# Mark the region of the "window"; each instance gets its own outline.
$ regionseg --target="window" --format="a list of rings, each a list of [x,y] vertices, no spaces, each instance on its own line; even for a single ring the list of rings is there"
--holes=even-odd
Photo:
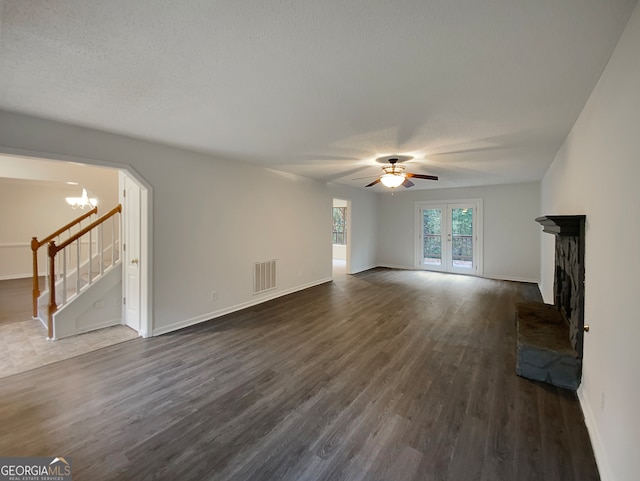
[[[333,207],[333,226],[332,228],[333,244],[340,245],[347,245],[346,228],[346,207]]]

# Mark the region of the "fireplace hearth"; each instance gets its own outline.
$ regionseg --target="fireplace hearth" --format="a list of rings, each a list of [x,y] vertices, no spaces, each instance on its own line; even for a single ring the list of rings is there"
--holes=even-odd
[[[585,215],[542,216],[535,220],[543,226],[543,231],[555,235],[554,305],[531,302],[518,304],[516,312],[517,330],[517,374],[524,377],[549,383],[560,387],[576,390],[580,383],[582,367],[584,324],[584,267]]]

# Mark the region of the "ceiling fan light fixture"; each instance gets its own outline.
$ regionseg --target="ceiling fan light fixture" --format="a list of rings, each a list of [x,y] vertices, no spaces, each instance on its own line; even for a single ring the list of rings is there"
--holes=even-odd
[[[401,185],[406,179],[405,174],[401,173],[386,173],[381,176],[380,180],[383,185],[389,188],[395,188]]]

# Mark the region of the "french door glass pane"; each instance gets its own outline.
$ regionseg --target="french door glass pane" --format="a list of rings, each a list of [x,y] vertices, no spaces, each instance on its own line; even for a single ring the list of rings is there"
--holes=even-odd
[[[451,226],[452,246],[451,259],[453,268],[473,268],[473,208],[453,208],[451,211]]]
[[[424,264],[433,265],[442,265],[442,209],[424,209],[423,212],[423,260]]]

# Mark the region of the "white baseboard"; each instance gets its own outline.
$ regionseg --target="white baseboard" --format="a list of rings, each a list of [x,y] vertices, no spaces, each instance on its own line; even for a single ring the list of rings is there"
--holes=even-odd
[[[484,277],[489,279],[509,281],[528,283],[532,283],[537,285],[540,280],[536,279],[521,277],[507,276],[496,275],[485,275]]]
[[[90,326],[86,326],[86,329],[81,330],[76,333],[81,334],[94,331],[96,330],[119,325],[127,325],[123,323],[123,322],[121,317],[114,317],[114,318],[107,320],[102,321],[98,323],[91,324]]]
[[[0,281],[8,281],[14,279],[26,279],[34,276],[30,273],[28,274],[9,274],[5,276],[0,276]],[[44,276],[44,273],[39,275]]]
[[[165,326],[154,329],[152,335],[157,336],[171,332],[204,322],[244,309],[299,291],[332,281],[332,278],[326,278],[282,291],[278,291],[270,295],[253,299],[244,303],[232,306],[208,313],[189,319],[181,321]]]
[[[413,270],[421,270],[411,266],[402,265],[386,264],[378,264],[378,265],[374,267],[388,268],[392,269]]]
[[[173,323],[167,326],[160,327],[153,330],[151,335],[156,336],[164,334],[188,327],[193,325],[213,319],[265,302],[299,291],[328,282],[332,282],[332,278],[326,278],[289,289],[276,292],[271,295],[250,300],[250,301],[211,312],[192,318]],[[380,264],[361,269],[351,274],[355,274],[378,267],[408,270],[418,270],[413,267],[387,264]],[[499,280],[508,280],[522,282],[530,282],[537,283],[537,280],[512,278],[495,278]]]
[[[501,280],[519,282],[531,283],[538,284],[539,280],[530,278],[509,276],[495,275],[478,275],[471,273],[465,275],[470,275],[478,277],[497,280]],[[424,270],[430,272],[435,272],[448,273],[445,271],[435,271],[437,270],[430,271],[427,269],[422,269],[410,266],[403,265],[385,264],[381,264],[376,267],[391,268],[391,269],[414,270]]]
[[[373,269],[379,266],[375,265],[372,265],[367,267],[366,267],[355,270],[351,270],[353,271],[349,273],[350,275],[357,274],[361,272],[362,272]]]
[[[578,391],[578,397],[585,420],[585,424],[589,435],[594,452],[596,462],[600,476],[601,481],[612,481],[614,480],[608,461],[608,459],[602,438],[597,425],[590,403],[583,393],[583,389],[579,388]]]

